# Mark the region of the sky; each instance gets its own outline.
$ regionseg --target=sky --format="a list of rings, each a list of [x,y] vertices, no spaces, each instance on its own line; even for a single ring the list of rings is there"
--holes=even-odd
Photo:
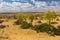
[[[60,0],[0,0],[0,12],[44,12],[48,10],[56,10],[54,11],[60,12]]]

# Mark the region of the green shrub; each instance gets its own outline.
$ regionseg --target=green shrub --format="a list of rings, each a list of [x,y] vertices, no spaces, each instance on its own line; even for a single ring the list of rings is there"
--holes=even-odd
[[[60,30],[57,29],[54,33],[55,35],[60,36]]]
[[[34,26],[34,30],[36,30],[38,32],[48,32],[52,29],[50,29],[51,25],[46,24],[48,23],[44,23],[40,25],[36,25]]]
[[[31,26],[31,24],[24,21],[23,23],[22,21],[21,28],[23,29],[27,29],[33,26],[32,24]]]
[[[40,28],[41,29],[40,25],[35,25],[32,29],[36,31],[37,33],[40,32]]]
[[[55,35],[60,36],[60,26],[57,27],[59,28],[52,27],[52,29],[50,35],[54,35],[53,36]]]
[[[14,23],[17,25],[20,25],[22,22],[22,20],[18,20]]]
[[[57,24],[57,22],[51,22],[51,24]]]
[[[53,26],[49,29],[51,30],[47,33],[50,34],[48,35],[55,36],[55,32],[58,30]]]
[[[31,27],[31,29],[33,25],[30,25],[32,24],[25,22],[27,21],[18,20],[14,23],[17,25],[21,25],[22,30],[23,29],[26,29]]]
[[[57,30],[54,31],[54,34],[58,36],[60,36],[60,26],[57,26]]]
[[[36,25],[33,27],[33,31],[34,29],[37,33],[41,32],[45,32],[52,36],[54,36],[60,33],[56,33],[58,32],[56,28],[55,27],[50,25],[46,23],[44,23],[40,25]]]

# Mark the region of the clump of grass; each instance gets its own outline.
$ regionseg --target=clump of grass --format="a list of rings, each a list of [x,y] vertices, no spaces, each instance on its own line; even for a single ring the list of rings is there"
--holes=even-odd
[[[39,23],[43,23],[40,21],[36,22]]]
[[[6,27],[5,25],[0,25],[1,30],[2,29]]]
[[[0,23],[4,22],[4,20],[0,20]]]

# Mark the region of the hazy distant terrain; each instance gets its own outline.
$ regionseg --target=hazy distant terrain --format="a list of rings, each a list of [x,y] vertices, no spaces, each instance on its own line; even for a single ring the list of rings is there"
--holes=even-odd
[[[5,14],[5,16],[9,15],[14,16],[12,15],[17,15],[18,13],[19,12],[15,13],[0,13],[0,16],[4,16]],[[45,12],[21,12],[27,14],[31,13],[36,14],[43,13]],[[60,12],[56,12],[57,15],[60,15]]]

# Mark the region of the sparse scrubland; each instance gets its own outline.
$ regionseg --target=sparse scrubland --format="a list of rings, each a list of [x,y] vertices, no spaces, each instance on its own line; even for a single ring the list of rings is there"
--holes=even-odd
[[[49,35],[51,35],[51,36],[60,35],[60,30],[58,28],[54,27],[54,25],[51,24],[57,24],[58,23],[52,20],[55,20],[57,18],[57,15],[55,11],[47,11],[47,12],[45,12],[44,14],[38,14],[39,16],[36,16],[33,13],[30,13],[30,14],[18,13],[17,18],[18,20],[15,23],[19,25],[22,25],[20,26],[22,29],[27,29],[28,28],[29,29],[35,30],[38,34],[39,32],[45,32],[48,33]],[[33,25],[33,23],[32,23],[36,17],[37,18],[36,20],[39,20],[39,22],[38,23],[40,23],[38,25]],[[42,23],[41,20],[46,20],[46,21],[49,21],[47,23]],[[27,19],[31,21],[29,23],[26,21]],[[57,21],[58,21],[58,18]],[[38,18],[37,17],[38,17]],[[51,22],[52,21],[52,22]]]
[[[21,12],[16,14],[16,15],[13,15],[11,14],[12,15],[11,17],[8,13],[9,16],[5,15],[5,16],[0,16],[0,29],[4,29],[0,31],[4,31],[2,32],[3,34],[0,35],[4,35],[4,33],[8,34],[8,38],[11,38],[9,40],[57,40],[57,39],[60,40],[59,36],[60,36],[60,23],[59,22],[60,22],[60,19],[59,19],[60,18],[55,11],[51,11],[50,10],[43,13],[37,13],[38,14],[28,13],[28,14]],[[31,38],[28,38],[31,37]],[[14,38],[15,37],[15,39]],[[21,38],[21,37],[23,37]],[[43,37],[45,37],[43,38]],[[52,37],[50,38],[50,37]],[[56,37],[54,38],[54,37]],[[55,39],[55,38],[57,38]],[[5,35],[6,36],[6,35]],[[48,38],[47,37],[48,37]]]

